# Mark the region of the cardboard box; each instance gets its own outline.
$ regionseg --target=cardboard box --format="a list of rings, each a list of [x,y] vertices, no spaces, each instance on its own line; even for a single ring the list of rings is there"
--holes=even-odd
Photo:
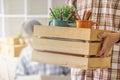
[[[7,37],[5,38],[4,39],[4,40],[0,42],[0,53],[3,53],[1,54],[14,57],[18,57],[20,55],[21,51],[26,45],[23,39],[21,38],[11,37]]]
[[[61,75],[57,76],[53,75],[55,76],[45,75],[40,75],[42,76],[38,75],[31,75],[27,76],[23,76],[22,78],[22,76],[17,79],[20,80],[70,80],[70,76],[59,76]]]
[[[1,53],[8,56],[19,57],[20,54],[22,50],[26,45],[25,44],[23,45],[12,45],[4,44],[3,42],[1,49]]]
[[[5,38],[3,43],[11,45],[20,45],[25,44],[24,40],[21,38],[12,37],[8,37],[6,38]]]
[[[32,59],[36,61],[37,61],[50,64],[54,64],[62,66],[74,67],[84,69],[88,69],[105,68],[109,68],[110,66],[111,57],[107,57],[101,58],[95,56],[100,48],[102,41],[103,40],[98,39],[97,36],[99,33],[104,32],[109,32],[104,30],[99,30],[84,28],[75,28],[61,27],[57,27],[39,26],[35,26],[34,33],[33,41],[32,43],[34,50],[32,55]],[[111,51],[108,53],[111,54]]]

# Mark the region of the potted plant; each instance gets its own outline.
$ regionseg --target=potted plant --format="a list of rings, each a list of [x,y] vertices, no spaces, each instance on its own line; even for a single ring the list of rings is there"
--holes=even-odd
[[[50,21],[55,19],[60,20],[60,16],[62,11],[62,20],[65,21],[66,21],[66,20],[71,13],[73,10],[74,12],[74,7],[68,6],[63,6],[60,8],[61,7],[56,7],[52,9],[52,11],[54,14],[54,16],[51,12],[50,15],[50,20],[49,18]],[[68,24],[73,23],[75,23],[75,20],[73,16],[68,20],[67,19]]]

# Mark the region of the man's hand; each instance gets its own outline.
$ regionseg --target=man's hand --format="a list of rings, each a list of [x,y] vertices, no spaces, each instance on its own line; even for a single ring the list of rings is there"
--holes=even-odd
[[[96,56],[103,57],[109,56],[109,54],[108,54],[111,48],[112,48],[116,41],[117,42],[120,38],[120,33],[115,33],[105,32],[100,34],[99,33],[98,38],[103,39],[103,43],[100,50]]]

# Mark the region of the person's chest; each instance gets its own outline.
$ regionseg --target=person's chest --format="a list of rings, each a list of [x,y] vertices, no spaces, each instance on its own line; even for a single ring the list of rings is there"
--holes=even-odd
[[[117,16],[116,13],[119,3],[119,0],[113,0],[115,1],[111,0],[78,0],[78,4],[77,6],[79,13],[82,19],[83,15],[84,17],[84,12],[89,10],[93,13],[92,14],[90,18],[91,21],[98,22],[100,25],[100,29],[109,30],[114,30],[115,27],[118,27],[119,23],[119,21],[118,17],[120,17],[120,16],[116,17]]]

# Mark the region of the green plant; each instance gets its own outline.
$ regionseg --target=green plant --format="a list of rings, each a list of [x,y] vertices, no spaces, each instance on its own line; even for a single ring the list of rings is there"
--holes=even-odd
[[[66,20],[67,18],[74,9],[73,7],[67,6],[63,6],[60,8],[61,7],[56,7],[52,9],[54,14],[56,15],[54,16],[58,19],[60,19],[60,10],[62,10],[63,16],[63,20]],[[73,16],[67,21],[70,23],[75,23],[75,20]],[[52,14],[51,12],[50,15],[50,20],[51,20],[55,19],[53,15]]]
[[[17,38],[23,38],[21,34],[18,34],[14,37]]]

